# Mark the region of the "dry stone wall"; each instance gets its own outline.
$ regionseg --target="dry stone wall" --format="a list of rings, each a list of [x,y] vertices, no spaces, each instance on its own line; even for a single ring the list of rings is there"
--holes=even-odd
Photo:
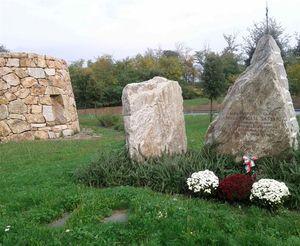
[[[72,135],[79,130],[79,125],[75,101],[67,65],[65,61],[48,56],[42,55],[23,53],[0,53],[0,142],[41,139],[56,138]]]

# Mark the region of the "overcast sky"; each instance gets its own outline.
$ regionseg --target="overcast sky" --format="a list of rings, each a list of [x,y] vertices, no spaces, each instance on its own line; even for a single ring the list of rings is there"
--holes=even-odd
[[[13,51],[22,51],[46,54],[65,59],[69,62],[82,58],[91,59],[105,54],[109,54],[118,59],[144,52],[148,48],[174,49],[176,43],[183,43],[194,50],[201,50],[207,43],[213,51],[221,51],[225,44],[222,34],[236,33],[241,41],[248,27],[264,19],[266,1],[261,0],[132,0],[0,0],[0,43]],[[300,32],[300,0],[268,0],[270,16],[275,18],[285,28],[287,33],[292,35],[296,32]]]

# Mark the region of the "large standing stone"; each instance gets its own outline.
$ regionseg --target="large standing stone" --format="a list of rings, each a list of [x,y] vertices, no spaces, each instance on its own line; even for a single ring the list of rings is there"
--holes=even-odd
[[[288,82],[279,49],[274,39],[269,35],[265,35],[259,41],[255,52],[252,59],[251,64],[230,89],[223,103],[223,108],[216,119],[211,124],[206,135],[206,143],[215,145],[217,149],[220,153],[235,155],[237,160],[241,159],[242,153],[249,152],[258,157],[277,155],[288,149],[292,148],[296,149],[298,145],[297,139],[299,128],[288,87]]]
[[[179,84],[175,81],[171,81],[161,77],[156,77],[150,80],[140,83],[129,84],[124,88],[122,97],[124,121],[126,136],[126,143],[131,159],[139,162],[150,157],[155,157],[160,156],[164,153],[169,154],[182,153],[186,152],[187,144],[183,111],[183,105],[182,92]]]

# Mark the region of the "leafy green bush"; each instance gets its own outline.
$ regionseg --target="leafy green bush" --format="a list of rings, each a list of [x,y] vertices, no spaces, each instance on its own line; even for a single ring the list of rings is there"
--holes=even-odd
[[[183,98],[186,99],[191,99],[201,97],[203,96],[203,92],[202,90],[199,86],[195,85],[181,84]]]
[[[101,100],[102,102],[102,106],[119,106],[122,104],[121,99],[123,87],[121,86],[108,86],[110,87],[105,87],[102,92],[102,96]]]
[[[207,169],[212,171],[221,179],[229,175],[240,173],[242,168],[242,164],[235,163],[229,156],[221,155],[215,152],[213,148],[209,147],[205,147],[200,151],[189,151],[184,155],[177,155],[172,157],[166,156],[159,158],[147,160],[143,163],[139,163],[131,162],[127,156],[127,152],[118,150],[102,153],[93,161],[88,165],[77,169],[74,174],[74,178],[77,182],[96,187],[107,187],[125,185],[140,187],[148,187],[155,191],[167,193],[187,193],[186,179],[194,172]],[[296,209],[300,207],[300,164],[300,152],[297,152],[292,160],[289,162],[273,158],[263,158],[257,162],[257,181],[261,178],[270,178],[285,182],[289,188],[292,196],[286,205],[290,208]]]
[[[124,129],[123,121],[121,116],[112,114],[106,114],[97,116],[96,117],[98,121],[100,126],[103,127],[112,128],[118,131],[123,131]]]

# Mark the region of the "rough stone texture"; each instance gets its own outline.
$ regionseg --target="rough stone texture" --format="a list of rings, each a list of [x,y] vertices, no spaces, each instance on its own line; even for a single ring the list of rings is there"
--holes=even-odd
[[[8,104],[9,112],[9,113],[14,114],[20,114],[27,113],[27,106],[25,104],[21,99],[18,99],[13,101]]]
[[[43,116],[45,117],[46,121],[54,121],[55,119],[55,117],[53,113],[52,106],[47,106],[43,105]]]
[[[25,121],[26,121],[26,119],[24,115],[18,114],[9,114],[10,119],[19,119]]]
[[[29,76],[28,74],[28,70],[24,68],[18,68],[14,70],[15,74],[21,79],[25,78],[25,77]]]
[[[275,156],[290,148],[297,149],[298,145],[297,138],[299,132],[299,128],[288,87],[288,82],[279,49],[274,39],[270,35],[266,35],[259,40],[250,65],[229,90],[229,91],[223,102],[223,107],[217,118],[211,124],[206,135],[206,144],[214,144],[219,152],[236,156],[236,160],[240,160],[243,153],[250,153],[259,158],[265,156]]]
[[[65,61],[42,55],[23,53],[0,53],[0,142],[40,139],[56,138],[64,135],[63,131],[69,134],[79,131],[79,126],[77,112],[67,65]]]
[[[38,97],[34,96],[31,96],[31,95],[27,97],[23,100],[25,104],[34,105],[38,103]],[[42,100],[41,102],[40,100],[40,104],[43,104]]]
[[[5,137],[9,135],[11,131],[11,130],[7,124],[3,121],[0,121],[0,137]]]
[[[42,106],[40,105],[32,105],[31,109],[31,113],[34,114],[38,114],[42,113]]]
[[[13,70],[11,68],[5,67],[0,67],[0,76],[2,77],[7,74],[11,73]]]
[[[21,82],[24,87],[32,87],[34,85],[38,84],[38,83],[37,79],[36,79],[32,77],[27,77],[23,79],[22,78]]]
[[[8,124],[13,133],[18,133],[16,134],[21,133],[27,131],[31,130],[30,129],[30,125],[25,121],[17,119],[11,119],[7,121]]]
[[[6,66],[5,65],[6,62],[4,58],[0,58],[0,67]]]
[[[34,136],[36,139],[48,139],[48,132],[46,131],[35,131]]]
[[[50,76],[54,76],[55,74],[55,69],[51,68],[52,69],[48,68],[50,69],[45,69],[46,74]]]
[[[16,97],[23,99],[27,97],[29,95],[30,91],[30,90],[26,88],[22,88],[24,89],[21,89],[16,92],[15,93]]]
[[[8,91],[6,92],[5,92],[4,96],[5,94],[5,99],[9,102],[15,100],[17,97],[12,93]],[[7,102],[6,103],[7,105]]]
[[[66,129],[67,130],[63,130],[63,136],[65,137],[74,135],[74,132],[72,130]]]
[[[45,117],[44,119],[43,115],[39,114],[29,114],[25,115],[25,116],[28,123],[44,123],[45,121]]]
[[[37,78],[45,78],[45,72],[43,68],[28,68],[29,75],[32,77]]]
[[[9,141],[30,141],[35,139],[33,135],[33,132],[29,131],[26,131],[28,132],[24,132],[19,134],[12,135],[9,137]]]
[[[8,109],[6,105],[0,105],[0,120],[6,119],[8,116]]]
[[[15,86],[19,84],[20,84],[20,80],[18,76],[16,74],[12,73],[8,74],[2,77],[3,80],[10,86]]]
[[[42,128],[46,127],[46,126],[45,122],[44,124],[31,124],[31,127],[34,128]]]
[[[140,83],[129,84],[124,88],[122,97],[124,121],[126,136],[126,142],[130,157],[132,160],[140,162],[150,157],[155,157],[160,156],[164,153],[169,154],[182,153],[186,152],[187,144],[183,111],[183,101],[181,88],[177,82],[160,77],[154,77],[153,79]]]
[[[7,67],[19,67],[19,59],[13,58],[9,58],[6,64]]]
[[[1,92],[2,90],[6,90],[8,87],[7,83],[1,79],[0,82],[0,88]]]

